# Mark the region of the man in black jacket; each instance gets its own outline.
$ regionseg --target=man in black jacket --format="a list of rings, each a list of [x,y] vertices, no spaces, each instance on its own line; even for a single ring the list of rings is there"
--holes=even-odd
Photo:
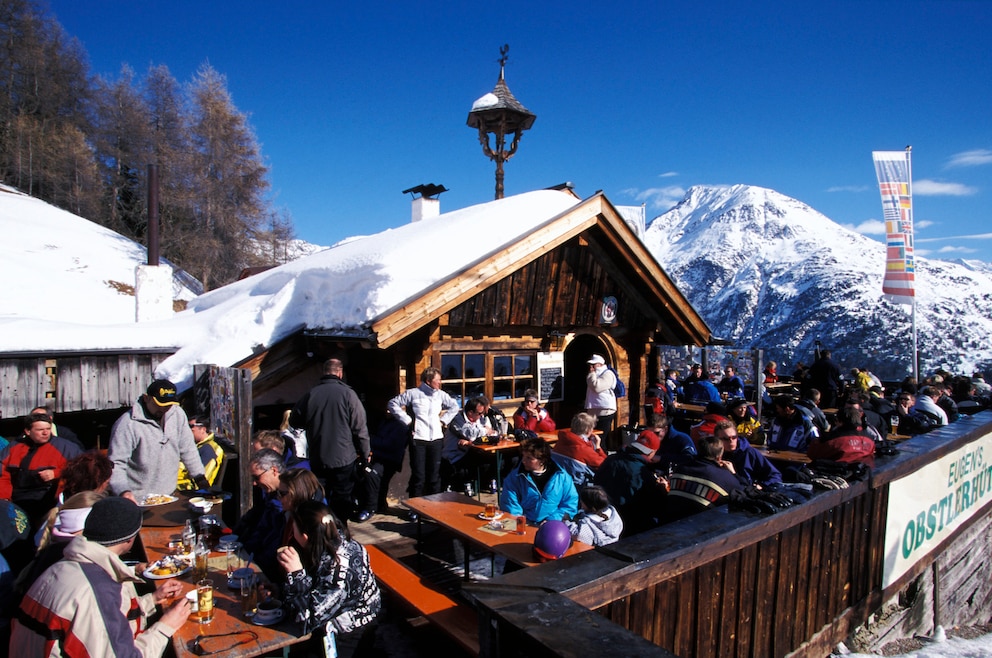
[[[306,429],[312,471],[323,481],[329,506],[345,525],[354,511],[353,493],[359,467],[364,468],[370,458],[370,441],[365,410],[355,391],[343,381],[343,362],[336,357],[326,360],[320,382],[299,400],[290,417],[290,425]]]
[[[821,408],[835,408],[838,400],[838,394],[842,392],[842,383],[838,366],[832,361],[830,350],[823,350],[820,357],[810,368],[808,374],[811,386],[817,388],[821,393],[821,399],[820,404]]]

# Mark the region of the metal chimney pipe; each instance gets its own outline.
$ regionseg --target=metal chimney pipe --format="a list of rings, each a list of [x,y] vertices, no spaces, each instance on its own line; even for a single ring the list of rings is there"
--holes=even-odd
[[[148,179],[148,245],[147,250],[149,266],[159,266],[159,234],[158,167],[155,163],[147,165]]]

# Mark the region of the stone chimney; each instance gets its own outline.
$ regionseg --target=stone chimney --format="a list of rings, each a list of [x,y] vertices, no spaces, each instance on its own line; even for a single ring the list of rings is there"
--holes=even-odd
[[[415,222],[436,217],[440,215],[440,208],[439,195],[448,190],[442,185],[436,185],[432,183],[419,185],[403,191],[404,194],[409,193],[413,196],[412,204],[411,221]]]

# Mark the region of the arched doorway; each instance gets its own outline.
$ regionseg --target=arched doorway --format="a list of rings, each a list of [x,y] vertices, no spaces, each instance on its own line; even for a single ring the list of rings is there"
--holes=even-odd
[[[593,353],[603,355],[609,364],[614,364],[614,356],[602,338],[593,334],[579,334],[564,348],[564,369],[565,375],[563,393],[564,399],[559,403],[555,415],[555,419],[559,427],[568,427],[573,416],[584,409],[586,389],[586,376],[588,372],[587,361]]]

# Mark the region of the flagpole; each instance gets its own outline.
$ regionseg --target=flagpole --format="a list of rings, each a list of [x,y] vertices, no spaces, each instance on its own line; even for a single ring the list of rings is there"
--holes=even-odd
[[[915,291],[916,286],[914,284],[914,294],[912,298],[912,310],[911,314],[912,334],[912,375],[915,381],[919,382],[918,340],[916,316],[917,306]],[[912,174],[911,155],[912,145],[906,146],[906,154],[910,196],[912,193]],[[914,263],[915,261],[915,211],[913,214],[913,243]],[[914,280],[915,278],[915,266],[914,268]]]

